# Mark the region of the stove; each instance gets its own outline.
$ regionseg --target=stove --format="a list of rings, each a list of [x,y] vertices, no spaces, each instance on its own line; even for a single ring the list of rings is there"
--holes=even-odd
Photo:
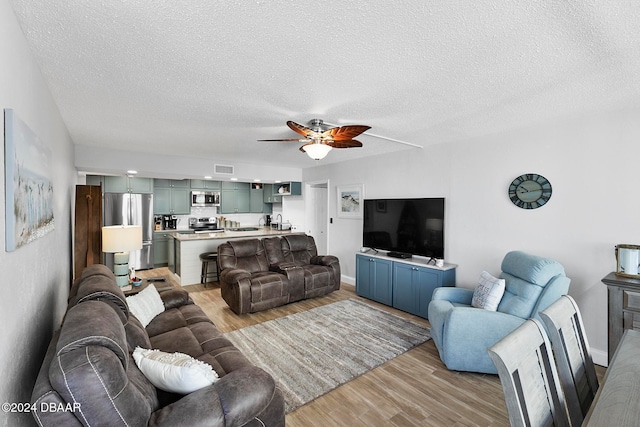
[[[195,230],[195,233],[204,233],[209,232],[224,231],[218,228],[216,218],[212,217],[204,217],[202,218],[189,218],[189,229]]]

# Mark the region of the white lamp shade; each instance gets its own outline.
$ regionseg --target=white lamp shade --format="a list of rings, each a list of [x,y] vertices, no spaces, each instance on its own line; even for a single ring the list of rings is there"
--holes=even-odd
[[[314,144],[309,144],[302,147],[302,148],[312,159],[317,160],[323,159],[327,155],[329,151],[331,151],[332,147],[328,145],[320,143],[312,143]]]
[[[115,226],[108,226],[102,227],[102,251],[110,253],[126,252],[138,250],[142,248],[142,230],[141,226],[131,226],[117,225]]]

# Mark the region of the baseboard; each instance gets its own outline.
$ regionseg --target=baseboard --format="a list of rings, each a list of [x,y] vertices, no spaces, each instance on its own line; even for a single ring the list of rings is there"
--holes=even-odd
[[[608,353],[604,351],[592,348],[591,349],[591,353],[594,364],[600,365],[601,366],[608,367]]]
[[[346,275],[341,275],[341,282],[342,282],[355,286],[355,277],[345,276]]]

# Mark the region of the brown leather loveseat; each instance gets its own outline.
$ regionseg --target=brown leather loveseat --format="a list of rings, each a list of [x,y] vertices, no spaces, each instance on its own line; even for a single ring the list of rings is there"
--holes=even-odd
[[[68,309],[61,328],[53,337],[32,393],[32,413],[40,426],[197,426],[285,426],[284,400],[272,377],[268,373],[252,364],[215,326],[184,290],[172,290],[159,294],[166,309],[150,321],[146,329],[130,311],[124,295],[110,270],[101,264],[87,267],[72,289]],[[131,352],[137,347],[184,353],[212,366],[220,378],[213,384],[184,395],[158,390],[137,367]]]
[[[337,257],[329,255],[318,256],[314,238],[304,234],[292,234],[284,236],[260,239],[248,239],[231,241],[218,245],[218,261],[221,271],[220,277],[221,293],[223,298],[235,313],[241,314],[261,311],[304,299],[325,295],[340,288],[340,266]]]

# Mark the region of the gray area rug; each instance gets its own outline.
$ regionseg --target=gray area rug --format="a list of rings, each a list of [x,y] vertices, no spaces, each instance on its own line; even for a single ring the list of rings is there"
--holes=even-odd
[[[429,330],[422,326],[354,299],[349,299],[241,329],[225,334],[253,363],[269,372],[278,382],[285,399],[287,413],[420,344],[430,339]]]

